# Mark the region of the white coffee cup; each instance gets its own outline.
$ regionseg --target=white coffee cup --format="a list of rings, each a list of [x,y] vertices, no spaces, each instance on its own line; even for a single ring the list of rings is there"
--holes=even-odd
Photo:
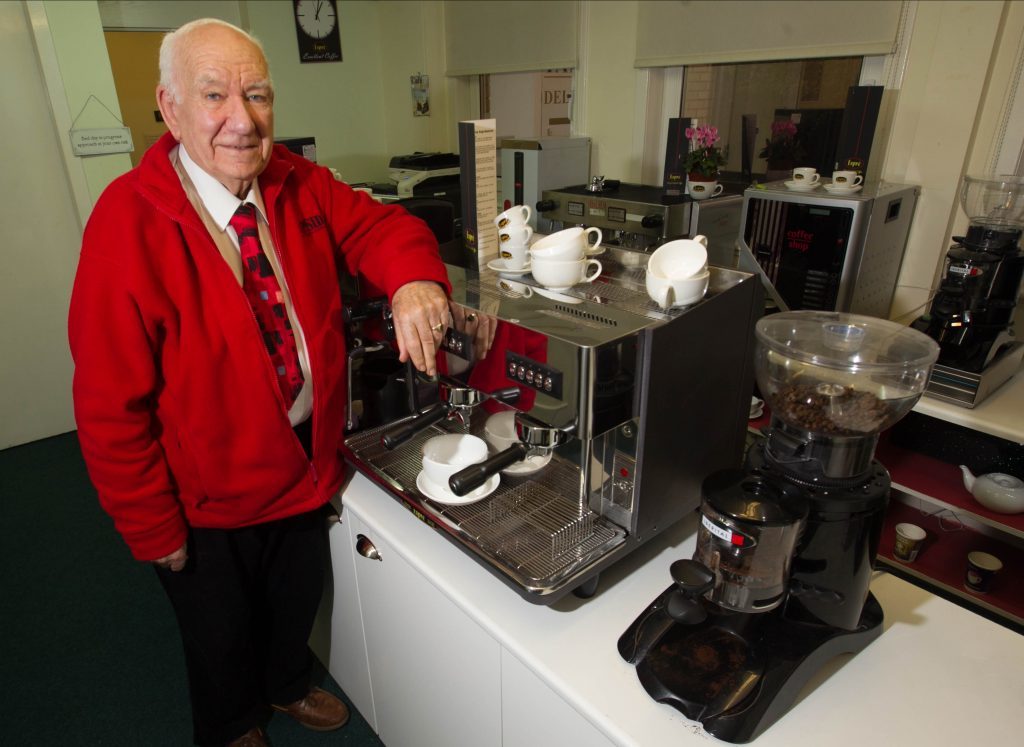
[[[579,251],[578,257],[582,257],[590,248],[599,246],[603,238],[602,230],[597,227],[570,227],[546,236],[535,241],[531,248],[532,255],[553,258],[573,254],[572,249],[573,244]],[[590,236],[594,236],[595,240],[592,245],[589,240]],[[561,245],[570,245],[565,248]],[[553,248],[560,247],[559,251]]]
[[[524,246],[528,244],[533,235],[533,230],[528,224],[518,224],[514,225],[509,225],[499,230],[499,242],[502,247],[508,244],[519,244]]]
[[[653,252],[648,263],[647,273],[667,279],[682,279],[699,275],[707,269],[707,238],[701,234],[691,239],[681,239],[667,242]]]
[[[484,438],[498,452],[503,451],[520,440],[515,429],[515,412],[510,410],[496,413],[486,419],[484,429]]]
[[[489,453],[484,440],[468,434],[447,434],[434,437],[424,443],[422,449],[422,466],[426,477],[434,485],[446,491],[450,489],[448,480],[455,473],[468,466],[484,461]]]
[[[817,183],[820,179],[820,173],[819,175],[814,167],[799,167],[793,169],[792,176],[793,176],[793,180],[799,183],[808,185]]]
[[[540,248],[537,247],[537,243],[530,247],[530,254],[532,258],[565,261],[580,260],[586,257],[586,250],[584,244],[578,241],[570,240],[560,243],[554,244],[548,243]]]
[[[516,205],[501,213],[495,218],[494,223],[498,229],[502,229],[510,225],[521,225],[528,222],[532,214],[530,207],[526,205]]]
[[[855,171],[845,170],[833,172],[832,179],[833,185],[843,188],[852,188],[863,183],[863,177]]]
[[[688,181],[686,188],[687,193],[693,200],[701,200],[719,196],[724,190],[724,186],[716,182]]]
[[[529,249],[525,243],[509,243],[507,244],[502,244],[499,250],[499,256],[506,269],[511,270],[519,270],[525,267],[529,254]]]
[[[510,280],[505,278],[502,278],[497,281],[497,286],[501,292],[515,296],[518,295],[527,298],[532,297],[534,291],[532,287],[524,283]]]
[[[583,259],[567,261],[544,259],[533,257],[531,264],[531,271],[534,279],[543,286],[553,290],[565,290],[579,283],[590,283],[599,276],[603,270],[601,262],[596,259]],[[594,272],[588,272],[590,267],[594,268]]]
[[[710,272],[706,270],[697,275],[679,279],[669,279],[648,272],[645,279],[645,283],[648,294],[661,308],[665,309],[693,304],[700,300],[706,292],[709,282]]]

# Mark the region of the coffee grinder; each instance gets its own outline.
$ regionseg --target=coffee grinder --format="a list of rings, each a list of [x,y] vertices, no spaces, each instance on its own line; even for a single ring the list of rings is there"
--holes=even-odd
[[[918,331],[882,319],[834,312],[796,311],[765,316],[756,325],[755,376],[773,417],[762,442],[748,450],[745,469],[714,472],[703,481],[698,533],[694,558],[675,561],[670,569],[673,582],[628,628],[617,643],[620,655],[635,666],[642,685],[654,699],[672,706],[719,739],[739,744],[752,740],[784,714],[811,677],[834,655],[859,652],[881,633],[882,609],[868,589],[890,489],[889,474],[873,457],[879,433],[901,419],[919,399],[938,354],[938,344]]]
[[[939,342],[940,356],[927,393],[954,403],[972,407],[1016,372],[1024,355],[1024,343],[1013,340],[1011,324],[1024,270],[1024,253],[1020,246],[1024,214],[1024,177],[1014,176],[965,177],[960,192],[960,202],[970,221],[965,236],[955,236],[945,259],[943,275],[928,312],[911,325]]]

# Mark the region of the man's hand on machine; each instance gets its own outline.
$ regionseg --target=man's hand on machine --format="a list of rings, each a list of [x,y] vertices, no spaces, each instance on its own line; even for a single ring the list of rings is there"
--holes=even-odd
[[[451,319],[446,294],[438,283],[431,281],[414,281],[401,286],[394,294],[391,301],[394,327],[399,350],[399,361],[411,360],[416,369],[430,376],[436,376],[436,353]]]

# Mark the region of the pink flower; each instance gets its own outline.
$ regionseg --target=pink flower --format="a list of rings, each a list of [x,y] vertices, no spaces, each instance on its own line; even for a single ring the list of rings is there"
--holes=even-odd
[[[689,127],[685,129],[685,136],[688,140],[692,140],[695,135],[695,130]]]

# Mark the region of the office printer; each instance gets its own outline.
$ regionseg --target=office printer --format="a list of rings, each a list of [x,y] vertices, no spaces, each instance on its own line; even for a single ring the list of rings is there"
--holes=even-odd
[[[389,164],[389,181],[370,185],[374,197],[383,202],[414,197],[434,197],[458,203],[460,180],[459,155],[452,153],[416,153],[391,157]]]

